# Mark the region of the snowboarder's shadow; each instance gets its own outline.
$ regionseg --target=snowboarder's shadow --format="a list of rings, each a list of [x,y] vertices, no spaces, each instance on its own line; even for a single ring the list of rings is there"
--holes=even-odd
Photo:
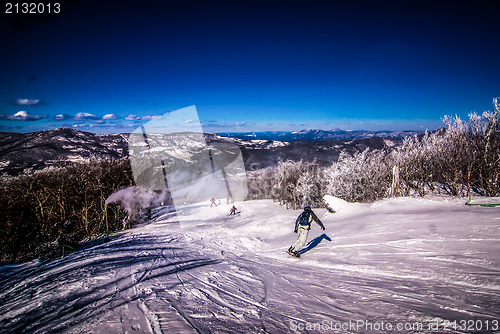
[[[308,243],[306,247],[298,251],[299,254],[301,255],[305,253],[319,245],[323,239],[325,239],[329,241],[332,241],[331,238],[324,233],[323,234],[315,238]]]

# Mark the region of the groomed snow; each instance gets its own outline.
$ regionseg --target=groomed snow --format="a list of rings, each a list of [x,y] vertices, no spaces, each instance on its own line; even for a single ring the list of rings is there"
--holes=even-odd
[[[465,206],[463,200],[440,198],[426,199],[399,198],[383,200],[372,204],[347,204],[335,214],[327,214],[325,209],[314,209],[327,228],[323,233],[315,224],[309,235],[310,242],[300,259],[289,257],[285,252],[295,238],[293,227],[300,210],[287,210],[268,199],[235,203],[241,215],[227,216],[232,204],[209,208],[209,202],[178,208],[177,215],[165,207],[154,210],[153,221],[113,237],[109,241],[89,246],[64,258],[46,263],[37,261],[0,267],[0,332],[56,333],[240,333],[337,332],[345,333],[428,332],[459,333],[500,332],[500,208]]]

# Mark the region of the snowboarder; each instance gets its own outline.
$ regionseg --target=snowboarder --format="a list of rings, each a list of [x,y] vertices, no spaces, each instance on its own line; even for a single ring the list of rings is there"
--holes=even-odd
[[[323,224],[313,211],[312,211],[310,206],[306,206],[303,211],[298,217],[295,223],[295,228],[294,233],[298,233],[298,237],[297,239],[288,250],[289,254],[300,258],[298,250],[302,249],[306,243],[309,231],[311,228],[311,224],[312,220],[316,221],[323,231],[325,228]]]
[[[228,215],[236,215],[236,212],[237,208],[233,205],[231,209],[230,210],[230,214]]]
[[[211,202],[210,208],[211,207],[214,205],[217,206],[217,204],[215,202],[215,198],[212,197]]]

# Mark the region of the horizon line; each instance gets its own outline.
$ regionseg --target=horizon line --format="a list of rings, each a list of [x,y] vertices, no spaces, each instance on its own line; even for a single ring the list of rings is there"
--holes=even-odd
[[[298,133],[306,131],[320,131],[334,133],[339,131],[350,132],[384,133],[385,132],[389,133],[404,132],[417,132],[422,133],[427,131],[431,132],[436,131],[444,127],[443,126],[435,130],[428,130],[430,129],[422,130],[411,129],[401,130],[387,130],[349,129],[343,129],[337,128],[335,129],[325,130],[317,128],[306,128],[299,130],[274,130],[252,131],[226,131],[208,132],[204,131],[201,133],[210,135],[233,134],[245,134],[268,133]],[[102,133],[79,129],[72,127],[57,127],[57,128],[37,130],[35,131],[5,131],[0,129],[0,133],[30,134],[35,133],[45,132],[59,130],[70,130],[74,131],[94,134],[99,135],[114,135],[129,134],[133,132],[120,132]]]

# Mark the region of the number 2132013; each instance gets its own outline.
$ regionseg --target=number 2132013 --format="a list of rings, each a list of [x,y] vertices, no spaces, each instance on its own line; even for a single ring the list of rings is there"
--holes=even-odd
[[[15,3],[7,2],[5,5],[5,13],[8,14],[59,14],[61,11],[61,4],[56,2],[57,3]]]

